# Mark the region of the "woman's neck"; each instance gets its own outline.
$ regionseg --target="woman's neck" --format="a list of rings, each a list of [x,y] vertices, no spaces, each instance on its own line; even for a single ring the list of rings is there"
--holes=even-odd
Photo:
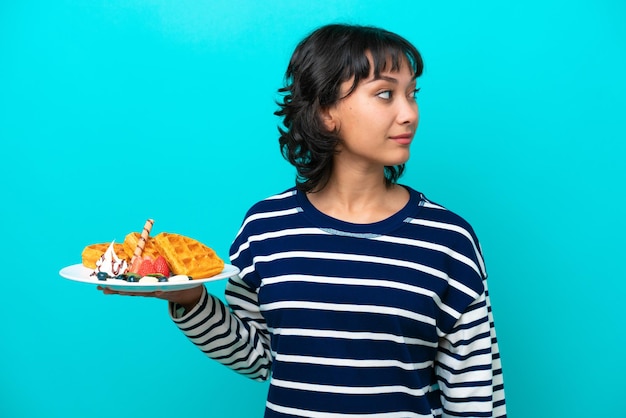
[[[343,221],[360,224],[377,222],[385,219],[393,215],[405,206],[409,199],[409,192],[404,188],[397,185],[387,185],[383,175],[370,173],[370,175],[333,175],[323,189],[315,192],[308,193],[307,196],[312,205],[324,214]]]

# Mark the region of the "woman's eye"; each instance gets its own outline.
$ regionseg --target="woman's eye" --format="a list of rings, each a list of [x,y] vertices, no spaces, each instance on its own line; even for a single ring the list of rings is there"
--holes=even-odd
[[[390,90],[387,90],[380,92],[376,95],[379,97],[383,99],[387,100],[391,99],[392,95],[392,93]]]
[[[414,89],[410,94],[410,97],[414,99],[416,99],[416,97],[420,90],[420,88],[418,88]]]

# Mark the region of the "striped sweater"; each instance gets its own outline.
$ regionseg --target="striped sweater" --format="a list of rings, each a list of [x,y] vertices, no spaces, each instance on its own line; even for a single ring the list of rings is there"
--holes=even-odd
[[[259,202],[250,209],[231,247],[230,261],[242,271],[228,281],[225,298],[228,305],[206,292],[195,308],[178,318],[171,306],[171,317],[189,339],[211,358],[252,379],[265,380],[271,377],[265,417],[341,417],[394,418],[423,417],[506,417],[501,367],[486,281],[486,272],[478,241],[470,225],[452,212],[428,200],[419,192],[409,188],[410,200],[404,208],[390,218],[371,224],[352,224],[329,217],[314,208],[304,194],[293,189]]]

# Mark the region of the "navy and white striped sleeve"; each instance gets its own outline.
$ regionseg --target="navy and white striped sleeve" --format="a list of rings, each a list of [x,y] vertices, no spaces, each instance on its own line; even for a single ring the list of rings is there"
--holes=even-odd
[[[473,261],[475,276],[473,281],[481,283],[480,290],[473,294],[473,301],[461,312],[452,329],[445,333],[440,340],[436,363],[436,372],[441,393],[444,417],[474,417],[503,418],[507,416],[504,398],[504,390],[499,350],[487,287],[487,276],[479,245],[470,227],[467,227],[471,235],[461,244],[462,250]],[[460,269],[452,272],[454,276],[471,275],[471,270],[465,273]]]
[[[504,409],[504,394],[499,353],[491,316],[488,296],[485,292],[466,309],[450,332],[441,340],[437,360],[436,370],[442,395],[443,412],[445,417],[504,417],[500,411]]]
[[[215,296],[209,294],[205,289],[199,303],[190,311],[181,317],[177,317],[175,304],[170,304],[170,314],[174,322],[188,338],[192,342],[209,357],[236,371],[254,380],[265,380],[269,378],[272,359],[267,328],[258,308],[257,294],[237,276],[229,279],[226,289],[226,298],[228,306]]]

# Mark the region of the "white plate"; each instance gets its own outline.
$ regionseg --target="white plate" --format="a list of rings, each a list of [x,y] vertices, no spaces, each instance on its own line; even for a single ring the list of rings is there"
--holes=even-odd
[[[58,272],[61,276],[67,279],[84,283],[96,285],[118,291],[146,292],[161,291],[168,291],[181,290],[194,287],[206,282],[215,281],[232,277],[239,273],[239,268],[225,263],[224,269],[218,274],[208,278],[202,278],[191,280],[184,282],[168,282],[150,283],[128,282],[122,280],[116,279],[98,280],[96,276],[92,276],[93,270],[86,267],[81,264],[75,264],[63,268]]]

